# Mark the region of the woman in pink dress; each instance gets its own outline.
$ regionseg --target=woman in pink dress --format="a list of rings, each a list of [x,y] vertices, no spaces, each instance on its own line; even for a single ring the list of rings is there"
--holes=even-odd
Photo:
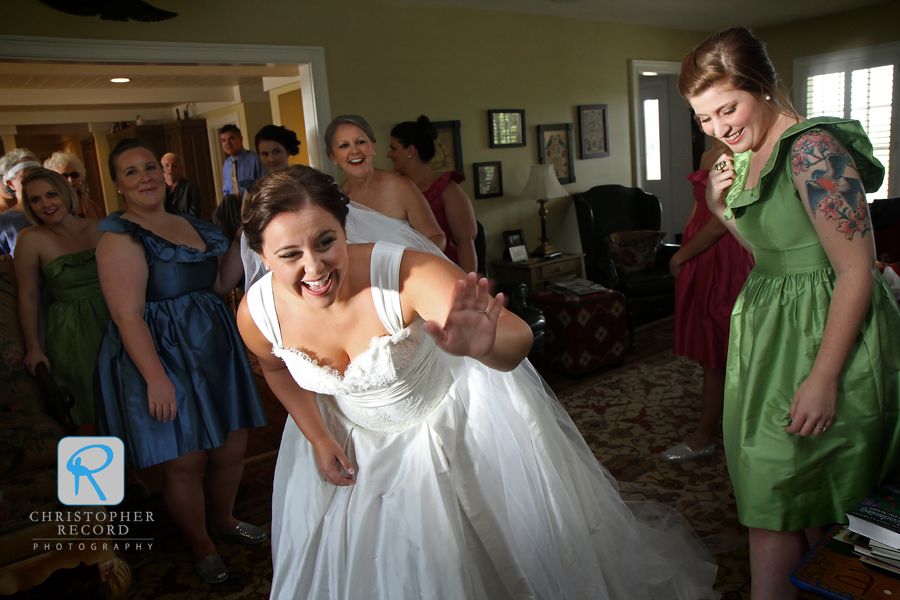
[[[466,272],[476,272],[478,267],[474,243],[477,227],[474,211],[471,200],[458,184],[465,176],[455,171],[436,173],[430,169],[428,164],[436,154],[435,142],[437,135],[434,125],[424,114],[415,121],[402,122],[394,127],[391,132],[390,150],[387,156],[394,162],[393,170],[412,180],[425,197],[441,229],[446,236],[447,242],[444,252],[449,259],[457,264]]]
[[[695,430],[686,440],[660,454],[662,461],[678,463],[712,455],[716,452],[715,438],[723,410],[726,360],[731,309],[753,265],[753,258],[711,213],[705,198],[709,175],[715,161],[726,149],[722,142],[716,139],[713,147],[702,155],[700,169],[687,176],[694,186],[695,203],[685,228],[681,248],[670,261],[670,271],[676,276],[675,291],[675,354],[697,360],[703,369],[702,402],[700,419]]]

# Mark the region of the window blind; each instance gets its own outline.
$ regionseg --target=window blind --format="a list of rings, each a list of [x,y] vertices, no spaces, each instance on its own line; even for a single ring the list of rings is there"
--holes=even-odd
[[[869,201],[896,195],[900,189],[898,185],[891,186],[891,180],[896,179],[900,184],[900,171],[892,166],[892,155],[892,149],[900,146],[900,133],[892,122],[900,122],[900,113],[895,114],[898,108],[893,101],[897,84],[894,76],[895,70],[900,63],[900,42],[804,58],[795,60],[795,82],[805,82],[794,89],[797,109],[807,117],[832,116],[859,120],[873,144],[874,155],[882,162],[886,170],[884,182],[878,191],[866,194]]]

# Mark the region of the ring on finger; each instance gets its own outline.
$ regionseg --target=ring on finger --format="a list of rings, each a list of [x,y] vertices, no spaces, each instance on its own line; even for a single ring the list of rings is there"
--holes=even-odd
[[[475,312],[482,314],[486,314],[490,311],[487,309],[483,310],[478,310]]]
[[[726,169],[728,165],[727,161],[721,161],[714,166],[714,169],[718,171],[722,171]]]

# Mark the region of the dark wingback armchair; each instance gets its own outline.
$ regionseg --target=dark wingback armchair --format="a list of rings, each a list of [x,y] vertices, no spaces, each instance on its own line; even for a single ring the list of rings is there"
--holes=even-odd
[[[637,314],[650,312],[671,313],[674,307],[674,276],[669,272],[668,263],[680,246],[663,244],[658,248],[655,265],[639,271],[626,272],[617,267],[607,250],[604,238],[617,232],[650,230],[656,231],[660,230],[662,211],[660,202],[657,197],[638,188],[630,188],[619,185],[602,185],[574,195],[574,200],[588,279],[625,294],[630,347],[634,349],[634,330]]]

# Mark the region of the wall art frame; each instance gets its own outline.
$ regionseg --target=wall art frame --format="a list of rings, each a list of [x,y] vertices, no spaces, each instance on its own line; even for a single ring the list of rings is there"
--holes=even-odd
[[[523,147],[527,145],[525,113],[524,109],[488,109],[488,127],[490,148],[502,148]]]
[[[461,135],[461,120],[450,120],[448,121],[438,121],[432,123],[437,131],[437,138],[435,142],[435,155],[428,164],[429,168],[434,172],[439,173],[454,171],[461,173],[465,179],[462,150]]]
[[[501,161],[492,161],[488,162],[473,163],[474,179],[474,189],[475,199],[483,199],[499,197],[503,196],[502,164]]]
[[[572,123],[561,123],[563,124],[538,125],[539,159],[540,164],[554,164],[554,170],[560,184],[566,184],[575,182],[574,161],[574,127]]]
[[[581,145],[581,160],[605,157],[610,155],[609,147],[608,118],[608,105],[604,104],[582,105],[578,106],[579,125]]]

